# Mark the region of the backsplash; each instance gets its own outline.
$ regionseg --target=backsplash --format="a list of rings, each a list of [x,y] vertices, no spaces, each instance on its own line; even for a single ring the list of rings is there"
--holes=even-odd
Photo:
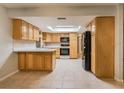
[[[27,49],[31,48],[29,49],[33,48],[36,48],[36,41],[22,40],[13,40],[13,50],[16,49],[29,48]],[[44,46],[48,47],[46,46],[53,47],[60,47],[60,43],[43,43],[41,40],[41,47],[46,47]]]
[[[24,40],[13,40],[13,49],[20,48],[36,48],[36,42],[34,41],[30,41],[26,40],[28,41]]]
[[[45,46],[60,46],[60,43],[44,43]]]

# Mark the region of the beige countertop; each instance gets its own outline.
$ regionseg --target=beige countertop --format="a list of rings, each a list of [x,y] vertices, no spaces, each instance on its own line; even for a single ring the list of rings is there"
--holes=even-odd
[[[15,52],[52,52],[56,51],[56,49],[44,48],[16,48],[12,50]]]
[[[57,49],[62,47],[54,46],[46,46],[43,48],[53,49]]]

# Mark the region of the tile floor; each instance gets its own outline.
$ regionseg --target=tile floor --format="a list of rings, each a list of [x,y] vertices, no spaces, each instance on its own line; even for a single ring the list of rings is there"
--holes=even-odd
[[[6,79],[0,82],[0,88],[19,89],[31,89],[29,88],[36,89],[34,88],[39,89],[69,89],[90,89],[103,88],[101,89],[110,88],[124,88],[124,84],[119,82],[117,82],[113,80],[103,79],[99,79],[95,77],[92,73],[85,71],[82,67],[81,59],[57,59],[57,62],[55,70],[52,72],[42,72],[38,71],[24,72],[21,71]]]

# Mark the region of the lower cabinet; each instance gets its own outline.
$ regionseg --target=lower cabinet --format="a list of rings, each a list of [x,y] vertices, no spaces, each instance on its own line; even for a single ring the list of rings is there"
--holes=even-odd
[[[25,53],[26,57],[25,58],[26,62],[25,60],[25,68],[26,66],[25,70],[33,70],[34,68],[34,57],[33,53]]]
[[[44,58],[44,70],[51,70],[52,68],[52,59],[51,55],[45,55]]]
[[[18,68],[21,70],[26,69],[26,53],[22,52],[19,52],[18,55]]]
[[[54,69],[55,65],[55,52],[50,52],[46,53],[40,52],[22,52],[18,53],[18,59],[19,69],[22,70],[41,70],[44,71],[42,70],[47,71],[52,71]]]
[[[56,58],[59,59],[60,57],[60,48],[56,49]]]
[[[39,53],[35,53],[34,56],[34,60],[32,60],[36,63],[34,65],[34,70],[44,70],[45,68],[44,62],[45,63],[44,55]]]

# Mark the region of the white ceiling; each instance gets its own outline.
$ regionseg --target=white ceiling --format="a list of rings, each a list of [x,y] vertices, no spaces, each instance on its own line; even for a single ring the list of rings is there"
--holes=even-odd
[[[44,32],[53,32],[51,31],[46,27],[49,26],[53,27],[57,26],[61,26],[59,25],[64,26],[72,25],[75,26],[81,26],[82,27],[80,31],[82,31],[80,32],[84,31],[84,28],[86,25],[87,24],[95,17],[93,16],[67,16],[67,18],[66,16],[67,20],[57,20],[58,17],[17,17],[24,20],[28,22],[33,24],[34,25],[38,27]]]
[[[113,6],[118,4],[114,3],[3,3],[1,4],[0,5],[1,5],[7,8],[32,8],[45,7],[76,7],[89,6]]]
[[[55,17],[46,17],[40,16],[42,17],[18,17],[20,18],[27,21],[28,22],[33,24],[40,28],[42,31],[47,32],[51,30],[47,29],[47,26],[51,26],[54,27],[60,25],[58,26],[62,25],[61,26],[71,25],[76,26],[80,26],[83,28],[79,31],[83,31],[85,26],[95,17],[93,16],[66,16],[67,20],[65,21],[59,21],[57,20],[57,16]],[[27,8],[25,9],[30,8],[48,8],[46,7],[53,8],[51,7],[57,8],[68,7],[66,8],[70,7],[68,8],[75,7],[79,7],[79,8],[83,6],[88,6],[86,7],[93,6],[101,6],[99,7],[104,6],[114,6],[118,4],[106,3],[96,3],[98,4],[94,3],[10,3],[12,4],[8,3],[3,3],[1,4],[0,5],[1,5],[7,8]]]

